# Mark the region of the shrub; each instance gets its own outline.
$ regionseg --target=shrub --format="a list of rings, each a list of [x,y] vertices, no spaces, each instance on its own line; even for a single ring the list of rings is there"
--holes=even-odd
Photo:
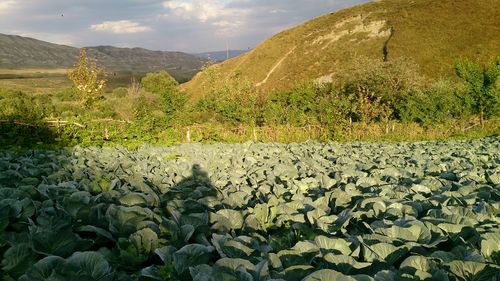
[[[219,70],[219,66],[215,65],[206,69],[205,73],[208,77],[207,82],[204,86],[205,95],[200,99],[196,105],[197,110],[214,114],[216,119],[221,122],[238,123],[244,123],[252,125],[260,125],[263,105],[263,100],[261,95],[256,89],[253,83],[242,78],[239,71],[235,71],[231,76],[222,76]]]
[[[141,84],[144,89],[154,94],[160,95],[162,99],[162,103],[161,107],[163,112],[165,113],[166,121],[169,122],[173,122],[175,114],[183,109],[187,100],[187,98],[185,94],[179,91],[177,87],[179,84],[171,75],[164,71],[156,73],[149,73],[141,79]]]
[[[111,96],[118,98],[125,98],[129,93],[129,89],[125,87],[118,87],[112,90]]]
[[[355,103],[352,96],[346,95],[332,84],[324,84],[317,87],[318,91],[319,91],[317,103],[317,118],[319,123],[327,127],[333,133],[337,135],[351,122],[355,109]]]
[[[156,94],[160,94],[166,92],[171,92],[176,90],[176,88],[179,84],[172,76],[165,71],[154,73],[148,73],[141,79],[141,84],[144,89],[148,91]]]
[[[450,120],[457,119],[468,116],[468,111],[466,106],[463,105],[459,97],[461,89],[451,81],[446,81],[442,80],[434,83],[427,88],[406,97],[402,102],[397,105],[398,118],[404,122],[416,122],[425,126],[428,127],[436,123],[445,123]]]
[[[318,88],[312,84],[308,83],[305,83],[296,87],[290,91],[281,91],[272,93],[268,98],[264,112],[264,117],[266,124],[284,125],[285,124],[300,126],[316,123],[316,112],[318,108],[317,97]]]
[[[468,61],[458,61],[455,66],[456,73],[466,84],[468,97],[467,101],[475,113],[479,114],[481,126],[483,126],[485,117],[498,114],[500,102],[500,88],[497,82],[498,78],[500,75],[500,58],[491,63],[486,67],[482,67],[475,63]]]
[[[17,147],[31,147],[42,141],[48,143],[53,142],[56,137],[54,133],[44,122],[44,118],[54,111],[52,105],[47,105],[45,100],[34,97],[18,91],[0,91],[0,147],[8,147],[13,145]]]
[[[373,121],[386,121],[399,115],[396,110],[399,104],[405,102],[407,97],[420,91],[425,81],[423,77],[418,74],[418,68],[415,62],[405,58],[401,58],[385,61],[360,57],[354,59],[352,63],[348,66],[345,72],[338,75],[340,86],[343,92],[344,96],[349,97],[355,101],[353,105],[355,107],[354,116],[355,121],[361,121],[365,123],[369,123]]]

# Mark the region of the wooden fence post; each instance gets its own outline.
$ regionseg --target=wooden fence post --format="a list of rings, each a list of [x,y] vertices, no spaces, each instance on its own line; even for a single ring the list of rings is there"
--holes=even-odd
[[[104,139],[105,141],[109,141],[109,132],[107,127],[105,127],[104,132]]]
[[[191,141],[191,134],[190,127],[187,128],[186,139],[187,143],[190,143]]]

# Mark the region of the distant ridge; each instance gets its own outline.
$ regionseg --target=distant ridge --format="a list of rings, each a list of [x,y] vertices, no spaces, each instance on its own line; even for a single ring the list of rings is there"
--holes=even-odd
[[[226,51],[217,51],[200,53],[194,54],[196,56],[200,58],[214,61],[218,62],[225,61],[229,55],[229,59],[233,58],[248,52],[250,50],[229,50],[229,53]]]
[[[121,48],[109,46],[98,46],[96,47],[87,47],[89,57],[97,59],[99,65],[103,66],[107,71],[118,72],[143,73],[164,70],[169,71],[178,81],[187,81],[201,69],[206,60],[193,55],[180,52],[153,51],[141,48]],[[79,49],[68,46],[55,44],[23,36],[0,34],[0,68],[65,68],[73,66],[77,60]]]
[[[429,78],[454,77],[453,66],[458,59],[465,58],[484,63],[500,55],[500,9],[498,0],[381,0],[367,3],[324,15],[271,37],[250,52],[219,64],[222,75],[229,77],[237,71],[242,79],[246,79],[265,91],[289,89],[304,80],[335,81],[336,75],[343,72],[354,57],[361,56],[372,58],[390,60],[401,57],[412,58],[418,65],[421,73]],[[182,87],[194,96],[202,94],[204,86],[209,80],[203,71]]]

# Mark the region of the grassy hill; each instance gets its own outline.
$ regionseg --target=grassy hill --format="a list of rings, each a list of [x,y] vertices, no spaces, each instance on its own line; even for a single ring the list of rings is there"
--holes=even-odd
[[[143,73],[163,70],[167,70],[171,74],[180,81],[184,81],[188,80],[200,70],[206,60],[201,59],[193,55],[179,52],[173,52],[155,51],[139,48],[120,48],[108,46],[100,46],[96,47],[88,47],[88,53],[90,57],[97,59],[99,64],[106,68],[106,71],[126,73]],[[78,58],[78,49],[73,47],[54,44],[31,38],[19,36],[0,34],[0,69],[12,69],[33,68],[56,69],[72,67]]]
[[[273,36],[248,53],[220,64],[221,73],[228,76],[237,73],[263,90],[286,89],[303,80],[335,80],[335,76],[343,71],[353,57],[360,56],[389,60],[400,57],[412,58],[419,66],[421,73],[430,78],[449,77],[453,75],[453,65],[456,60],[464,58],[485,62],[500,55],[500,9],[497,0],[382,0],[364,4],[325,15]],[[200,94],[208,80],[206,73],[201,72],[182,87],[195,96]]]

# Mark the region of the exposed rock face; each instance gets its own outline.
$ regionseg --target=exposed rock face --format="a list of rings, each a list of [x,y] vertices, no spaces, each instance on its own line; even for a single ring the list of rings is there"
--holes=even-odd
[[[311,44],[316,44],[321,45],[321,49],[323,50],[327,48],[332,44],[347,36],[362,35],[369,38],[389,37],[391,33],[391,29],[387,27],[387,23],[385,20],[373,21],[366,24],[363,20],[362,16],[360,15],[354,17],[343,20],[336,24],[334,26],[333,30],[328,34],[317,37]]]

